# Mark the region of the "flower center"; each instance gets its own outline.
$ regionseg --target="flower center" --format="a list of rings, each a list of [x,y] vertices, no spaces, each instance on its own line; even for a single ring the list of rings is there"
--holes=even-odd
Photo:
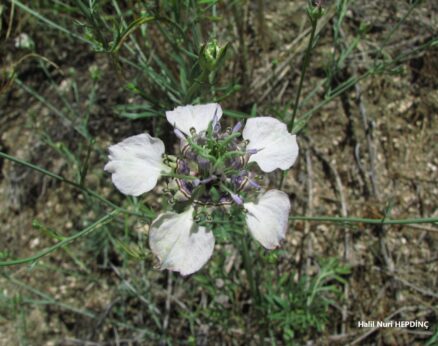
[[[254,181],[255,175],[250,171],[248,161],[251,156],[258,151],[246,150],[248,142],[241,139],[240,122],[233,129],[229,128],[222,132],[219,122],[212,121],[207,130],[196,134],[195,128],[191,128],[191,136],[186,137],[177,130],[175,132],[180,140],[179,156],[176,160],[175,172],[176,178],[172,179],[168,186],[173,195],[172,202],[191,201],[196,204],[210,206],[225,206],[234,203],[241,205],[243,200],[240,194],[251,189],[260,189],[259,185]]]

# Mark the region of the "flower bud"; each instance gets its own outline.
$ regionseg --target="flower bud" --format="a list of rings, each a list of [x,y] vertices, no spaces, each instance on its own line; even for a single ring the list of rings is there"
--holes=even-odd
[[[307,8],[307,12],[312,22],[315,22],[325,14],[325,9],[321,6],[323,5],[323,1],[321,0],[316,0]]]
[[[216,70],[223,61],[228,47],[228,43],[224,47],[220,47],[217,43],[216,40],[212,40],[203,45],[201,48],[199,56],[199,64],[203,70],[212,71]]]

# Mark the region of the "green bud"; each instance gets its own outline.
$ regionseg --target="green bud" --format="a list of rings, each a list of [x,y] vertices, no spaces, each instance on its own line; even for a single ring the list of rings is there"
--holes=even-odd
[[[307,12],[312,22],[316,21],[320,18],[325,14],[325,10],[321,5],[317,4],[318,5],[309,5],[308,9],[307,7]]]
[[[199,56],[199,64],[203,70],[213,71],[217,69],[224,60],[225,55],[228,47],[227,43],[223,48],[218,45],[216,40],[212,40],[203,45],[201,48]]]

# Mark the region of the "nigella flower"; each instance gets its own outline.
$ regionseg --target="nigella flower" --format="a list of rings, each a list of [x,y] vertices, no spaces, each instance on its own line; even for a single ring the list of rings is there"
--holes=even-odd
[[[289,169],[294,163],[298,155],[298,147],[295,136],[289,133],[285,124],[273,117],[260,117],[248,119],[241,134],[241,123],[222,132],[219,121],[223,113],[219,104],[210,104],[178,107],[172,111],[166,112],[166,117],[180,140],[180,152],[179,157],[164,155],[164,145],[162,141],[147,134],[142,134],[128,138],[109,148],[110,154],[105,170],[111,173],[114,184],[123,194],[137,196],[153,189],[163,172],[171,178],[167,185],[173,203],[182,203],[187,208],[183,213],[166,212],[161,214],[152,222],[149,237],[150,249],[159,258],[160,268],[179,272],[183,275],[188,275],[200,269],[209,259],[213,252],[215,241],[212,231],[194,220],[199,208],[225,211],[232,206],[243,209],[249,232],[263,246],[268,249],[275,249],[285,237],[290,209],[290,202],[286,193],[274,189],[261,194],[259,185],[251,169],[256,164],[264,172],[271,172],[277,169]]]

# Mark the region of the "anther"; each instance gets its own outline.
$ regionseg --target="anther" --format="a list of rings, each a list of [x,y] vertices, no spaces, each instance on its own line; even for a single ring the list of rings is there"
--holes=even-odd
[[[246,152],[247,154],[252,155],[253,155],[260,151],[260,150],[254,148],[252,149],[247,149]]]
[[[181,140],[185,140],[186,137],[185,136],[179,129],[175,128],[174,131],[175,135]]]
[[[216,133],[220,131],[221,127],[219,121],[219,119],[217,115],[217,109],[216,109],[212,122],[213,131]]]
[[[233,133],[238,132],[239,132],[242,127],[242,122],[239,121],[233,128],[232,131]]]
[[[232,193],[230,193],[230,195],[233,200],[236,204],[241,205],[243,204],[243,200],[239,195]]]
[[[253,180],[250,179],[249,182],[250,185],[256,189],[257,189],[257,190],[261,188],[261,187],[258,183]]]

